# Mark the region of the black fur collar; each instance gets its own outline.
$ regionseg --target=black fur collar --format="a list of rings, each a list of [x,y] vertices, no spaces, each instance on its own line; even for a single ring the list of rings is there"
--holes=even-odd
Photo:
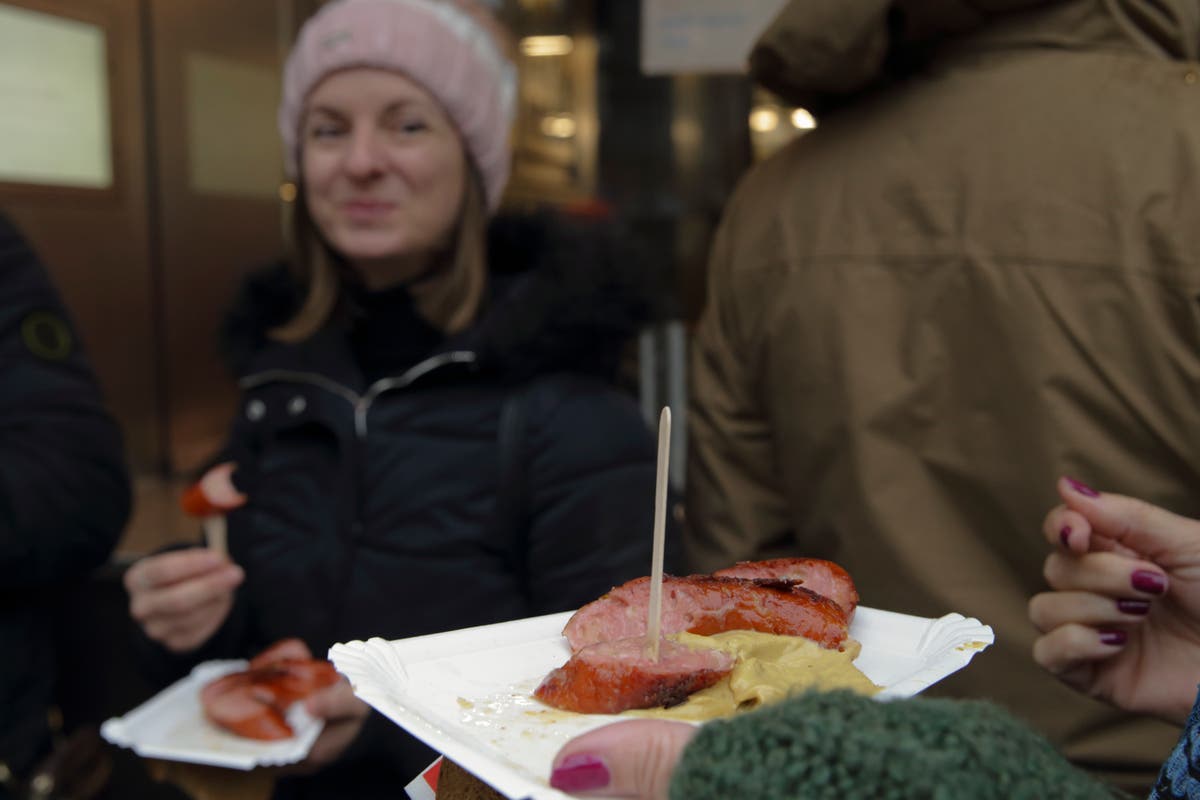
[[[499,217],[489,228],[490,299],[477,324],[444,342],[440,349],[471,349],[477,353],[479,366],[508,380],[521,380],[547,372],[572,371],[612,376],[625,343],[644,325],[662,317],[669,303],[661,270],[651,270],[636,254],[628,236],[611,224],[571,219],[545,212],[533,215]],[[284,264],[249,275],[223,327],[222,350],[233,371],[240,376],[251,370],[264,350],[275,347],[266,332],[290,318],[301,298],[299,288]]]

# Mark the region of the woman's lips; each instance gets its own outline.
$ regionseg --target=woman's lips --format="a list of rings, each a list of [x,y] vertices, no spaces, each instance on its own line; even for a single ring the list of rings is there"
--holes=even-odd
[[[386,215],[394,208],[394,204],[389,202],[376,200],[359,199],[345,202],[341,204],[342,211],[349,217],[354,220],[369,221]]]

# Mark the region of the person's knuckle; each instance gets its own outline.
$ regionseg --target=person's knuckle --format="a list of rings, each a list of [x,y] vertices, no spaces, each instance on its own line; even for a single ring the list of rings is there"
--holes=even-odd
[[[171,593],[163,596],[158,605],[159,612],[165,615],[173,617],[178,617],[184,615],[191,610],[191,604],[186,597],[178,593]]]
[[[1094,629],[1081,624],[1068,624],[1061,627],[1061,638],[1064,650],[1074,653],[1085,651],[1092,645],[1095,635]]]
[[[1046,608],[1049,598],[1048,593],[1041,593],[1030,598],[1027,604],[1027,614],[1034,626],[1041,632],[1045,632]]]
[[[152,616],[152,608],[151,604],[147,598],[143,596],[138,596],[131,599],[129,605],[129,612],[131,617],[136,621],[144,625]]]
[[[1059,643],[1053,635],[1046,635],[1035,640],[1032,651],[1033,660],[1041,667],[1052,674],[1057,675],[1066,669],[1067,661]]]
[[[143,624],[143,629],[146,635],[151,639],[164,644],[171,634],[171,628],[160,620],[152,619]]]
[[[1057,587],[1062,578],[1063,568],[1063,559],[1058,553],[1052,553],[1047,557],[1043,563],[1042,575],[1046,583],[1052,587]]]

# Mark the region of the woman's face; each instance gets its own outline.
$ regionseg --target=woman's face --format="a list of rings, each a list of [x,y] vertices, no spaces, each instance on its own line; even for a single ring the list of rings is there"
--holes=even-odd
[[[431,257],[448,243],[460,213],[467,180],[467,162],[457,129],[436,100],[423,87],[398,73],[370,68],[353,68],[334,73],[317,85],[309,95],[301,129],[303,182],[309,213],[328,242],[358,270],[369,287],[377,288],[419,277],[428,267]]]

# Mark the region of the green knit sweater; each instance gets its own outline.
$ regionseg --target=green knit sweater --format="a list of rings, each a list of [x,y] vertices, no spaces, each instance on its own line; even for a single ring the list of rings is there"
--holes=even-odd
[[[986,702],[936,699],[909,699],[883,702],[844,692],[807,694],[744,716],[706,724],[686,749],[671,784],[671,800],[846,800],[853,797],[875,800],[1103,800],[1124,796],[1072,766],[1045,740],[997,706]]]

